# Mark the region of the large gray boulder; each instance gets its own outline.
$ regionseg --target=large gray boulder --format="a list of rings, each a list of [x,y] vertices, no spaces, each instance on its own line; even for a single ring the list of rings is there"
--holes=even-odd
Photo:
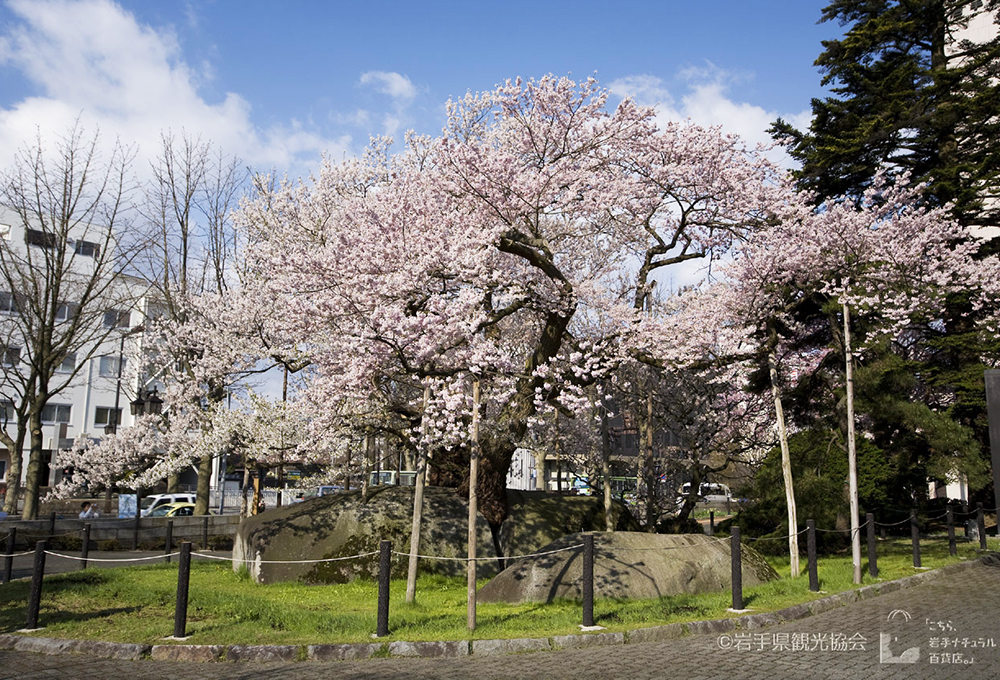
[[[414,487],[381,486],[373,488],[367,503],[363,501],[359,490],[327,495],[265,512],[241,521],[234,541],[233,564],[236,571],[245,565],[254,581],[265,583],[297,580],[308,583],[345,583],[357,577],[377,578],[379,555],[345,560],[334,559],[378,552],[381,540],[390,540],[394,551],[409,552]],[[451,558],[466,557],[468,538],[468,503],[451,489],[425,488],[420,554]],[[421,572],[459,575],[466,570],[466,561],[421,559],[419,567]],[[477,519],[477,555],[495,558],[496,554],[487,522],[480,514]],[[392,578],[406,578],[407,559],[396,555],[392,560]],[[495,562],[479,563],[485,575],[496,573]],[[302,563],[315,560],[331,560],[326,562]]]
[[[731,586],[731,555],[729,542],[695,534],[663,535],[640,532],[595,533],[594,596],[602,597],[642,599],[686,593],[716,592],[727,589]],[[561,537],[538,552],[559,551],[552,554],[520,560],[494,578],[479,591],[478,600],[482,602],[550,602],[558,598],[581,598],[583,547],[571,548],[582,543],[582,533]],[[752,586],[778,578],[777,574],[757,552],[746,546],[741,546],[743,585]]]
[[[233,569],[247,568],[254,581],[265,583],[296,580],[309,583],[343,583],[358,577],[375,579],[378,569],[378,556],[307,564],[295,561],[326,560],[379,551],[380,540],[391,540],[395,552],[408,552],[412,521],[413,487],[382,486],[373,488],[369,500],[364,503],[358,490],[319,497],[242,520],[234,540]],[[604,529],[603,501],[599,498],[531,492],[509,491],[509,515],[496,536],[504,555],[530,554],[566,533]],[[465,557],[468,534],[468,503],[451,488],[429,487],[425,489],[420,554],[456,558]],[[495,558],[479,562],[477,570],[482,577],[496,574],[499,567],[494,539],[485,518],[477,516],[477,556]],[[420,572],[459,575],[465,573],[466,561],[420,559]],[[635,527],[631,516],[619,502],[613,508],[616,526],[623,528]],[[396,556],[392,563],[392,578],[406,577],[407,558]]]

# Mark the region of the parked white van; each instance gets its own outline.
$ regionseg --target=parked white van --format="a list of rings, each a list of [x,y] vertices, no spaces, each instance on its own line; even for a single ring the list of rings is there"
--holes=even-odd
[[[192,493],[173,493],[171,494],[155,494],[142,498],[141,503],[141,516],[145,516],[156,507],[177,502],[195,503],[196,494]]]

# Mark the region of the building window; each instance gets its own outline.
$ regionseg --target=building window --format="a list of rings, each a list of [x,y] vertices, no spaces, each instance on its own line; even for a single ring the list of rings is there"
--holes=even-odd
[[[95,427],[105,427],[112,424],[119,426],[121,425],[121,418],[122,408],[117,409],[110,407],[96,407],[94,421]]]
[[[119,377],[119,367],[123,372],[126,362],[124,358],[116,356],[104,356],[100,357],[99,370],[99,375],[103,377]]]
[[[6,474],[7,460],[0,460],[0,481],[6,481]]]
[[[88,257],[98,257],[100,251],[100,247],[97,243],[81,240],[75,242],[75,252],[76,254]]]
[[[0,313],[12,314],[16,314],[18,310],[15,296],[11,293],[0,291]]]
[[[130,315],[128,311],[114,310],[109,310],[104,313],[103,325],[107,328],[127,328],[129,325]]]
[[[4,366],[16,366],[20,361],[20,348],[2,345],[0,345],[0,363]]]
[[[15,412],[13,403],[10,401],[0,401],[0,424],[6,425],[6,424],[15,422]]]
[[[42,410],[41,417],[43,424],[48,424],[69,423],[71,419],[71,405],[67,404],[46,404]]]
[[[79,308],[77,304],[63,302],[65,303],[60,303],[56,313],[56,322],[62,322],[71,320],[76,314]]]
[[[68,353],[60,365],[57,371],[62,372],[71,372],[75,369],[76,365],[76,353]]]
[[[0,223],[0,238],[6,240],[10,240],[12,227],[9,225]]]
[[[56,244],[56,238],[54,234],[39,230],[30,229],[26,229],[25,234],[25,241],[28,245],[32,245],[47,248],[55,248]]]

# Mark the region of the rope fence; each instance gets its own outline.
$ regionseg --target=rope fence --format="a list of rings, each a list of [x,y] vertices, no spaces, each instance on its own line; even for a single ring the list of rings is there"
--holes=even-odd
[[[379,550],[339,557],[295,560],[266,560],[229,557],[193,551],[191,542],[181,542],[179,550],[173,550],[170,537],[171,525],[167,527],[166,548],[164,554],[135,557],[97,558],[88,556],[90,524],[80,530],[46,537],[51,539],[84,533],[85,538],[80,556],[47,549],[47,540],[38,540],[33,551],[13,552],[18,531],[14,528],[0,538],[6,539],[4,558],[3,583],[9,583],[14,558],[35,555],[27,611],[27,629],[37,628],[46,556],[81,562],[80,569],[87,569],[87,562],[133,564],[178,558],[178,581],[174,628],[174,638],[185,638],[191,558],[259,565],[298,565],[340,562],[370,558],[378,555],[378,618],[376,638],[388,635],[389,577],[392,557],[411,557],[410,552],[393,551],[390,541],[380,541]],[[921,517],[914,507],[907,519],[892,523],[876,522],[873,513],[867,514],[864,522],[851,529],[818,529],[812,519],[806,521],[806,528],[786,535],[741,538],[740,527],[734,524],[729,537],[710,537],[684,545],[649,547],[613,547],[612,552],[662,552],[700,548],[710,544],[730,543],[732,610],[743,611],[742,580],[742,544],[782,541],[806,534],[810,591],[819,591],[816,543],[816,533],[849,534],[867,527],[869,573],[874,579],[878,573],[875,529],[910,524],[913,547],[913,567],[920,568],[920,523],[946,519],[950,554],[956,556],[955,516],[975,517],[980,548],[987,550],[984,514],[989,511],[979,503],[975,511],[958,511],[950,507],[942,514]],[[595,554],[594,533],[584,533],[582,542],[556,549],[509,556],[463,557],[417,554],[418,559],[454,562],[474,563],[496,561],[504,562],[539,558],[583,549],[583,574],[581,581],[584,625],[593,625],[593,571]],[[23,532],[21,536],[30,539],[38,534]]]

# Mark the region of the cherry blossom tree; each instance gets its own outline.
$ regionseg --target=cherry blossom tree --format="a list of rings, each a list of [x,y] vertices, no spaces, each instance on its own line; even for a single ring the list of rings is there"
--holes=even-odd
[[[239,218],[250,239],[249,267],[261,277],[261,294],[278,301],[280,331],[308,353],[313,373],[303,396],[318,405],[365,401],[378,383],[406,386],[394,408],[416,437],[422,429],[435,443],[435,461],[467,454],[468,398],[450,398],[471,372],[482,376],[484,408],[480,431],[479,506],[494,527],[506,516],[504,481],[514,450],[548,408],[572,414],[589,410],[588,386],[606,377],[617,361],[643,353],[648,361],[671,365],[691,357],[684,333],[666,317],[646,318],[642,310],[658,275],[667,268],[699,257],[708,262],[767,221],[784,192],[772,167],[731,137],[686,123],[657,128],[651,111],[627,101],[608,112],[607,95],[595,82],[548,77],[536,81],[507,83],[488,93],[468,96],[449,105],[447,127],[438,139],[409,137],[404,151],[391,156],[384,141],[377,141],[365,157],[325,165],[310,182],[281,184],[245,206]],[[439,382],[444,408],[422,412],[421,388],[429,378]],[[315,418],[333,417],[331,408]]]

